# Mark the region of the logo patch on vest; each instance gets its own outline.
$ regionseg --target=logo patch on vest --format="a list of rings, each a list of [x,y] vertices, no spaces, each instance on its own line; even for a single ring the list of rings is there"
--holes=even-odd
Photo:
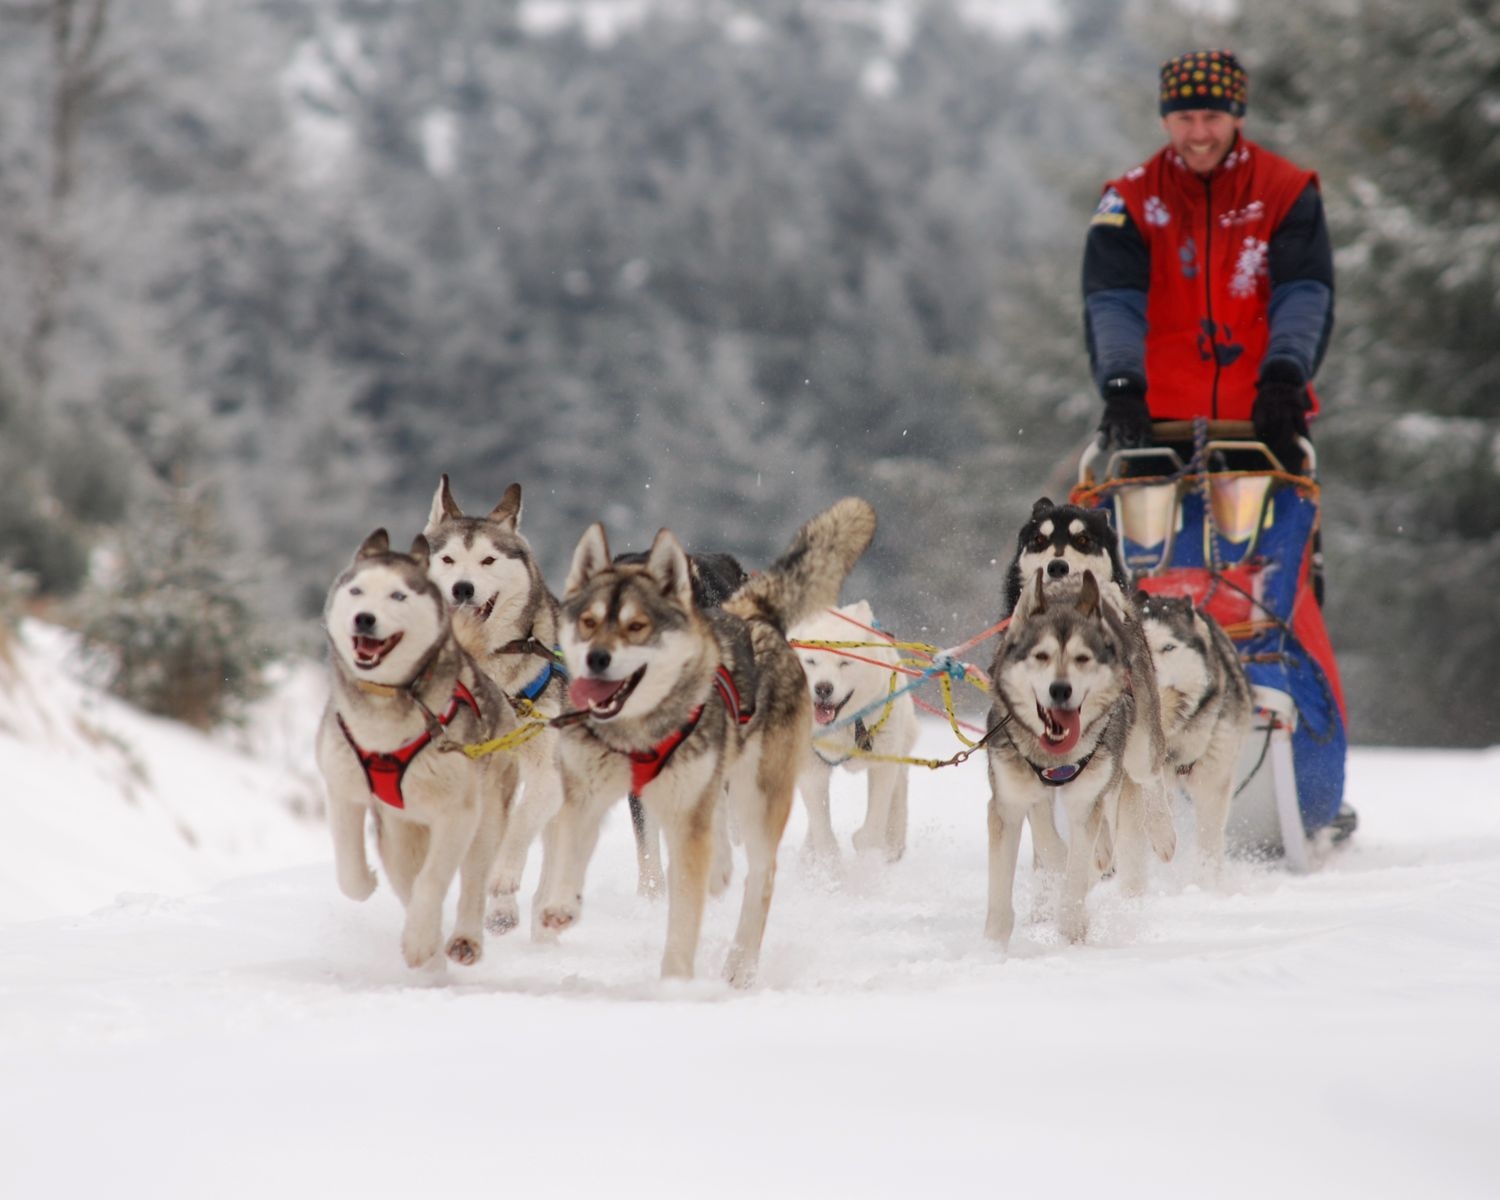
[[[1126,219],[1126,206],[1122,196],[1113,188],[1108,188],[1102,197],[1090,222],[1091,226],[1102,225],[1122,227]]]

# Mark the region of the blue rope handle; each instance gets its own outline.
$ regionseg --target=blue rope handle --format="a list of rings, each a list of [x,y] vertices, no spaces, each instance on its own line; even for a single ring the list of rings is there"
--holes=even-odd
[[[878,711],[886,708],[900,696],[914,690],[938,675],[947,675],[953,682],[961,682],[967,679],[967,667],[949,652],[942,651],[933,656],[931,665],[903,686],[890,692],[887,696],[870,704],[853,714],[848,715],[823,728],[827,731],[842,729]]]

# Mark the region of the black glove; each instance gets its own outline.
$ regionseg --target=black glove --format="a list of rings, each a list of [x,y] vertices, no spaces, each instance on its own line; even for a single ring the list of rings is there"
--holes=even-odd
[[[1299,474],[1304,468],[1303,453],[1297,440],[1308,435],[1307,412],[1310,407],[1305,382],[1296,366],[1275,359],[1263,366],[1252,411],[1252,418],[1257,438],[1267,446],[1286,471]]]
[[[1108,381],[1103,389],[1104,411],[1099,427],[1099,443],[1102,449],[1132,449],[1147,446],[1151,436],[1151,418],[1145,399],[1146,390],[1144,382],[1134,377],[1122,376]]]

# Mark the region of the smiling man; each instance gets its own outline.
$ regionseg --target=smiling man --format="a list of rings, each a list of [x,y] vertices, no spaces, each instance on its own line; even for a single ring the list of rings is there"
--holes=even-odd
[[[1325,352],[1333,321],[1333,273],[1331,245],[1316,176],[1243,137],[1248,88],[1246,72],[1231,52],[1205,49],[1180,55],[1161,66],[1159,103],[1168,144],[1142,165],[1107,183],[1089,228],[1083,264],[1086,339],[1094,378],[1105,403],[1099,438],[1105,449],[1150,445],[1152,421],[1195,418],[1253,421],[1257,433],[1287,469],[1298,472],[1304,466],[1298,443],[1318,402],[1309,385]]]

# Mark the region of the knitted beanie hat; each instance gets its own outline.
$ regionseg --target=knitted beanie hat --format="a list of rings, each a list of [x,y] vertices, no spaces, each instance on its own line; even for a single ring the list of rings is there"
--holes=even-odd
[[[1244,116],[1247,106],[1248,82],[1246,73],[1233,54],[1226,50],[1206,50],[1185,53],[1167,61],[1161,66],[1160,111],[1163,116],[1174,111],[1194,109],[1210,109],[1224,111],[1238,117]]]

